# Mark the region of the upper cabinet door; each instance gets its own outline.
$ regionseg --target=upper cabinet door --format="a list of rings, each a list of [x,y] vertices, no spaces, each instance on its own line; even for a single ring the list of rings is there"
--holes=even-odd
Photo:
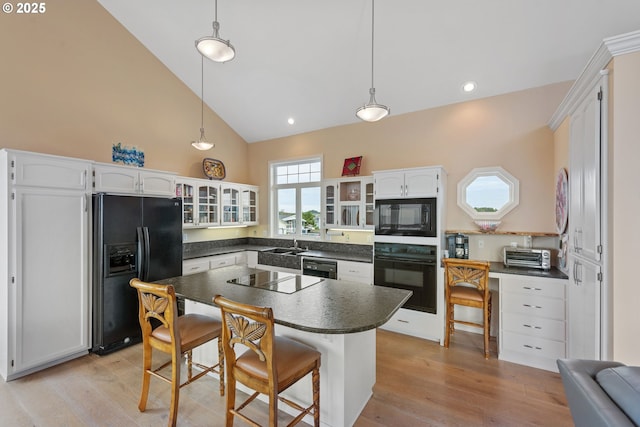
[[[10,166],[11,180],[13,185],[76,190],[90,190],[87,184],[91,166],[91,163],[87,161],[70,159],[32,153],[12,152],[10,155]]]
[[[438,197],[439,172],[439,168],[417,168],[415,169],[397,170],[374,173],[375,185],[375,194],[377,199],[402,198],[433,197]]]
[[[570,134],[570,147],[569,192],[570,198],[569,219],[570,251],[574,254],[595,261],[599,261],[601,257],[601,179],[601,88],[598,84],[571,117]]]
[[[128,166],[124,166],[105,164],[96,164],[94,167],[94,190],[97,194],[100,192],[118,194],[133,194],[154,196],[175,197],[176,185],[176,180],[175,175],[167,172],[144,170]]]
[[[404,174],[405,190],[404,197],[437,197],[438,193],[438,171],[433,169],[419,169],[417,170],[409,170]]]
[[[375,184],[375,192],[376,198],[398,198],[404,196],[404,173],[395,171],[393,172],[382,172],[374,174]]]
[[[174,175],[168,173],[152,171],[141,171],[139,173],[139,193],[146,195],[154,195],[171,197],[176,195],[174,193],[176,180]]]

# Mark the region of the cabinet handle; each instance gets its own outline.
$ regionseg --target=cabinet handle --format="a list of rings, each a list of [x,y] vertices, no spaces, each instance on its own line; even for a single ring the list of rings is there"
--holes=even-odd
[[[522,287],[527,290],[542,291],[542,288],[538,288],[526,286]]]
[[[399,319],[396,320],[399,322],[408,324],[409,323],[411,322],[405,320]]]
[[[540,330],[543,328],[539,326],[534,326],[526,324],[523,324],[524,327],[536,329]]]
[[[191,267],[190,269],[191,271],[198,270],[199,267],[193,266],[195,267]]]
[[[539,309],[543,307],[540,306],[533,305],[527,304],[523,304],[524,307],[533,308]]]
[[[404,187],[402,184],[400,187],[400,195],[403,196],[404,194]]]
[[[522,345],[526,348],[538,350],[542,350],[542,348],[537,346],[533,346],[525,344],[526,345]]]

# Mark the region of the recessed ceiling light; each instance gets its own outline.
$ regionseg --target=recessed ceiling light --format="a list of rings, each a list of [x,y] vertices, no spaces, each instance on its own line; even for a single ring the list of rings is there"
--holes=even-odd
[[[291,117],[287,119],[287,121],[289,125],[293,125],[295,123],[295,119]]]
[[[462,87],[463,92],[469,93],[474,91],[477,87],[477,84],[473,81],[467,81],[469,82],[465,82]]]

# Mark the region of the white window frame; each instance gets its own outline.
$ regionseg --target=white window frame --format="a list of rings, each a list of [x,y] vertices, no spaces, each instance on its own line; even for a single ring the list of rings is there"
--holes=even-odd
[[[320,209],[323,210],[322,190],[323,176],[323,156],[319,155],[306,157],[286,160],[269,161],[269,168],[270,190],[270,204],[269,213],[270,235],[273,238],[291,238],[309,240],[322,240],[324,235],[324,227],[320,224],[320,233],[316,235],[302,234],[302,207],[301,188],[307,188],[318,187],[320,190]],[[280,166],[309,163],[320,162],[320,179],[317,181],[301,183],[285,184],[276,184],[276,169]],[[278,234],[278,221],[279,217],[278,206],[278,190],[292,188],[296,189],[296,234]]]

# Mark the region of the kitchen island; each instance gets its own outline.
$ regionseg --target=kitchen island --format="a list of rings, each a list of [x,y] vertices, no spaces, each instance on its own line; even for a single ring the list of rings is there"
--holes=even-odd
[[[376,336],[375,328],[387,322],[411,295],[411,291],[308,276],[282,275],[259,279],[264,272],[241,265],[235,265],[186,276],[175,277],[158,282],[174,285],[177,296],[185,299],[185,311],[207,314],[220,318],[220,311],[212,302],[213,296],[220,294],[230,299],[252,305],[272,307],[274,315],[277,334],[290,337],[309,344],[321,352],[321,424],[328,426],[352,426],[371,396],[376,374]],[[311,402],[311,378],[305,378],[283,394],[289,398],[304,403]],[[217,351],[211,347],[194,354],[194,358],[208,359],[217,357]]]

